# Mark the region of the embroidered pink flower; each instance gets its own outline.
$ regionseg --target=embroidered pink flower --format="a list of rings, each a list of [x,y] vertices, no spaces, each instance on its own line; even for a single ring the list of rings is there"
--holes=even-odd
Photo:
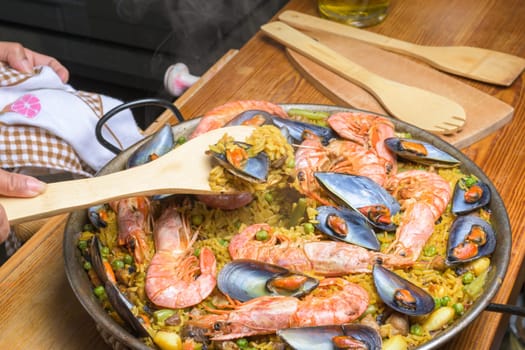
[[[41,105],[39,99],[35,96],[31,94],[26,94],[21,97],[11,104],[10,109],[12,112],[16,112],[29,118],[35,118],[41,109]]]

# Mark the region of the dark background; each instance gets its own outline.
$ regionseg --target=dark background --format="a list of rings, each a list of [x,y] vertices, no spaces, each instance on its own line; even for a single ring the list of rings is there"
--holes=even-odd
[[[285,4],[284,0],[66,0],[0,0],[0,40],[19,42],[31,49],[58,58],[71,72],[70,84],[76,89],[106,94],[127,101],[147,97],[173,98],[164,90],[163,79],[167,67],[177,62],[185,63],[193,75],[200,76],[230,48],[238,49],[257,31],[260,25],[266,22]],[[156,107],[146,107],[133,111],[140,126],[144,128],[163,110]]]

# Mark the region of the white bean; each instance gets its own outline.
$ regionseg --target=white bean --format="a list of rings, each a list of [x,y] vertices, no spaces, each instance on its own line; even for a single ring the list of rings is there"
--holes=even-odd
[[[397,334],[399,335],[395,335],[384,341],[382,346],[382,350],[404,350],[408,349],[408,345],[404,338],[401,335]]]

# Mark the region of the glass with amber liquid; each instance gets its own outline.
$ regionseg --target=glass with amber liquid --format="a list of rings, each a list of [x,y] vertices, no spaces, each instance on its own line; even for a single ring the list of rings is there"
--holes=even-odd
[[[318,0],[318,10],[323,17],[357,27],[367,27],[381,22],[386,17],[390,1],[391,0]]]

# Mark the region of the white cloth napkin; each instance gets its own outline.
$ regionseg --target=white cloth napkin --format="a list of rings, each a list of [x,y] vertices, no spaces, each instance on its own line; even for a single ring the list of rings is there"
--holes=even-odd
[[[0,108],[4,108],[0,113],[0,122],[9,125],[28,125],[44,129],[67,142],[84,162],[97,171],[115,156],[98,142],[95,135],[95,126],[101,116],[123,102],[113,98],[99,94],[79,91],[67,84],[62,83],[60,79],[52,69],[46,66],[36,68],[34,74],[24,76],[20,75],[21,79],[6,79],[7,76],[14,76],[11,68],[0,64]],[[130,110],[124,110],[109,120],[102,131],[104,138],[123,150],[143,138]]]

